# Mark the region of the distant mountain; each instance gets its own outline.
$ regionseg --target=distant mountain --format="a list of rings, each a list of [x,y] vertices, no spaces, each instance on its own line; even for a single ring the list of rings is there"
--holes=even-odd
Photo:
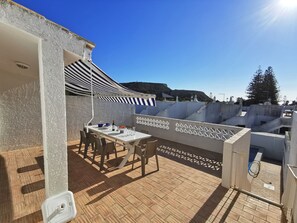
[[[162,93],[164,93],[170,95],[174,97],[174,99],[177,95],[179,99],[181,101],[189,101],[196,96],[197,96],[198,101],[210,102],[212,99],[208,97],[205,93],[201,91],[189,90],[173,90],[168,87],[167,84],[161,83],[138,82],[137,82],[131,82],[127,83],[120,83],[123,85],[135,91],[136,91],[149,94],[155,94],[157,98],[157,100],[162,100]]]

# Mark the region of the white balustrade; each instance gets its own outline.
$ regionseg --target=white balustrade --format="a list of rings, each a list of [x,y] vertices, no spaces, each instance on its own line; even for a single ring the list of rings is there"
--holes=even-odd
[[[156,127],[154,128],[159,128],[167,130],[169,130],[169,121],[162,120],[157,118],[147,117],[143,117],[137,116],[136,119],[136,124],[147,126]]]
[[[226,129],[219,127],[218,128],[207,126],[204,124],[197,124],[191,123],[193,124],[176,123],[175,126],[175,131],[178,132],[193,135],[197,136],[206,137],[213,139],[224,141],[228,139],[234,135],[235,134],[235,130]]]

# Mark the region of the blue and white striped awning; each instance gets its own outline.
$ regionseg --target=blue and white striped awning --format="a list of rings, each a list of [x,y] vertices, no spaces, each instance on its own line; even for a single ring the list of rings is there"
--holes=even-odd
[[[90,96],[92,91],[94,96],[102,100],[114,102],[142,105],[152,106],[156,105],[155,99],[155,95],[141,93],[131,90],[124,86],[118,83],[113,80],[104,72],[98,67],[94,63],[86,61],[79,60],[65,67],[64,71],[65,73],[65,84],[66,90],[77,95]]]

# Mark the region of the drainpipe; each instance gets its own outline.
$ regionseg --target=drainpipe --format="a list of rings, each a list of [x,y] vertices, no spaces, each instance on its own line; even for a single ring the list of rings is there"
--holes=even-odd
[[[93,79],[92,75],[93,77],[92,68],[92,64],[91,53],[90,55],[90,61],[89,59],[90,67],[90,73],[91,77],[90,81],[91,87],[91,107],[92,115],[91,119],[87,122],[87,126],[89,126],[89,125],[94,118],[94,104],[93,89]],[[86,128],[86,129],[88,133],[88,128]]]

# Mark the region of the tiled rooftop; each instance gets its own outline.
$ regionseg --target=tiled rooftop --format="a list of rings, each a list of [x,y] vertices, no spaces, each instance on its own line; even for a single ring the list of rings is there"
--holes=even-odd
[[[100,172],[97,164],[91,164],[91,158],[82,159],[82,154],[78,154],[77,142],[71,142],[68,147],[69,167],[69,189],[74,193],[78,215],[72,222],[201,222],[270,222],[285,222],[280,208],[232,189],[226,189],[221,186],[221,159],[221,155],[198,150],[196,154],[191,152],[191,147],[160,140],[159,152],[164,155],[159,156],[160,170],[156,172],[155,160],[151,159],[147,168],[148,175],[141,177],[140,162],[135,163],[135,169],[131,170],[131,162],[121,169],[113,169],[116,162],[113,155],[106,164],[106,170]],[[43,166],[43,152],[41,147],[10,151],[0,153],[0,222],[42,222],[41,205],[45,198]],[[118,147],[119,154],[121,157],[127,152]],[[90,149],[88,156],[92,156],[92,150]]]

